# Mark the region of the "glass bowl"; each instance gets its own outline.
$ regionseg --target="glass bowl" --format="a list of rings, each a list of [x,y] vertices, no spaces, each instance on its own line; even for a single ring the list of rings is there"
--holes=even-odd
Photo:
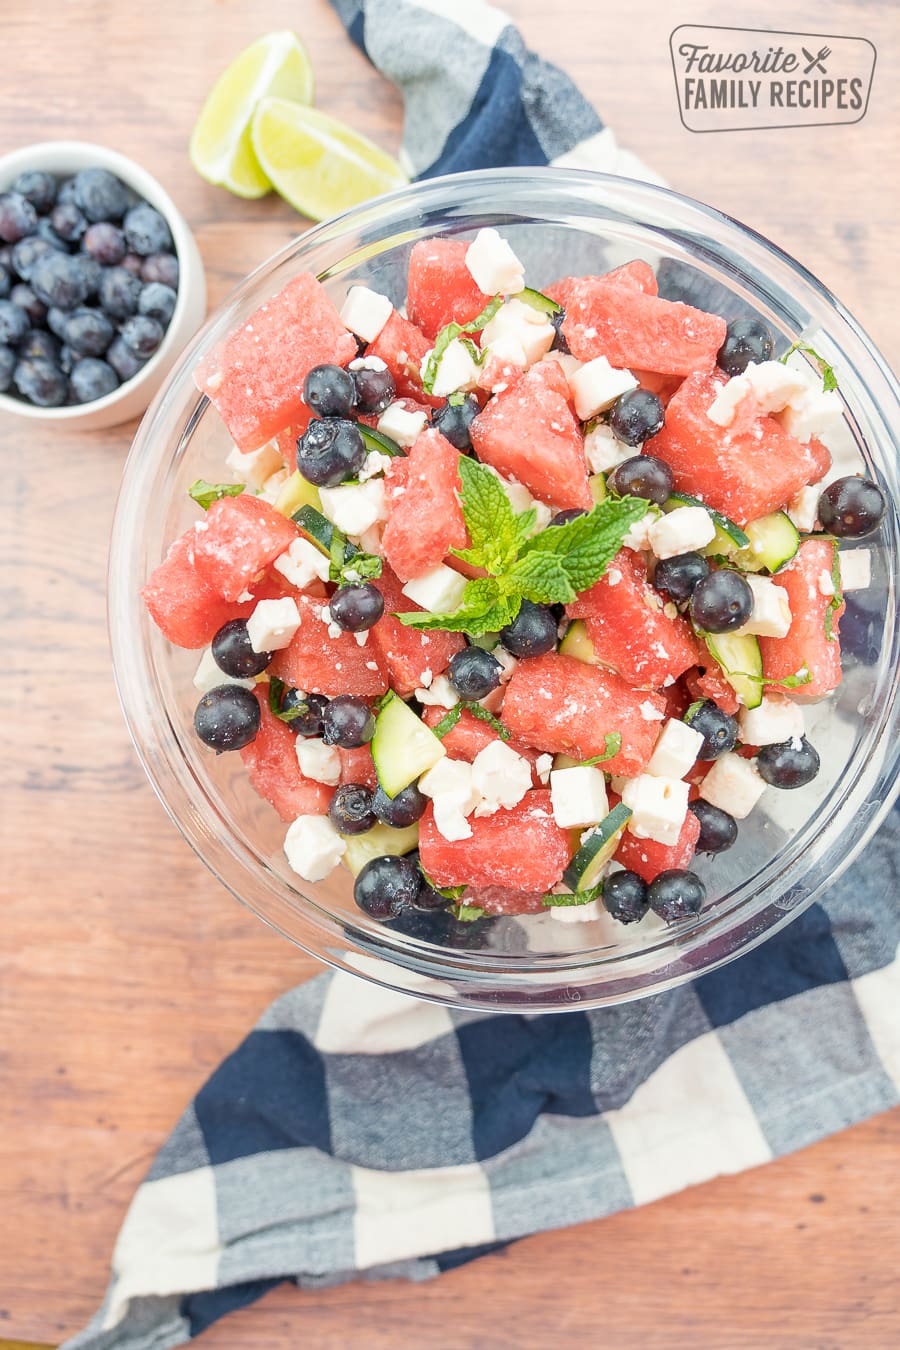
[[[125,714],[145,770],[169,813],[204,862],[234,895],[290,940],[325,961],[391,987],[456,1006],[538,1012],[613,1004],[667,989],[738,956],[787,924],[842,874],[876,829],[896,792],[900,746],[900,627],[897,614],[900,392],[882,357],[837,300],[808,271],[757,234],[711,208],[645,183],[585,172],[525,169],[470,173],[414,185],[312,229],[256,270],[215,314],[180,359],[141,425],[125,469],[111,546],[109,604],[115,673]],[[485,225],[500,228],[526,265],[528,284],[539,287],[564,274],[600,272],[639,256],[658,269],[662,293],[732,314],[759,313],[778,336],[778,350],[803,339],[836,368],[847,412],[846,444],[837,448],[851,469],[862,458],[893,504],[878,534],[865,541],[873,556],[872,586],[851,596],[845,620],[845,680],[835,695],[808,709],[809,736],[822,752],[823,770],[812,784],[796,793],[768,790],[727,854],[695,861],[710,896],[701,915],[667,928],[653,916],[625,928],[608,919],[566,924],[548,915],[462,924],[440,914],[380,926],[353,904],[349,874],[338,868],[324,883],[306,884],[289,868],[281,847],[286,827],[250,787],[238,756],[213,756],[192,734],[197,654],[170,647],[148,618],[138,592],[170,542],[197,517],[186,488],[198,477],[218,481],[231,443],[223,422],[191,380],[197,360],[301,270],[315,272],[339,306],[350,285],[364,281],[402,305],[409,252],[417,239],[437,233],[467,239]]]

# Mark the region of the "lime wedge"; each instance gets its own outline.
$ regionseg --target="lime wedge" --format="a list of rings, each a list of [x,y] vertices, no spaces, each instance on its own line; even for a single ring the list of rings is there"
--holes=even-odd
[[[267,34],[248,46],[223,72],[208,95],[192,133],[189,152],[192,165],[203,178],[215,185],[224,187],[242,197],[257,198],[271,190],[272,185],[257,162],[251,141],[250,125],[258,102],[269,94],[301,103],[310,103],[313,96],[313,74],[308,54],[296,34],[285,29]]]
[[[408,179],[394,159],[362,135],[326,114],[277,97],[266,97],[259,103],[252,122],[252,144],[259,164],[277,191],[301,213],[315,220],[320,220],[406,184]]]

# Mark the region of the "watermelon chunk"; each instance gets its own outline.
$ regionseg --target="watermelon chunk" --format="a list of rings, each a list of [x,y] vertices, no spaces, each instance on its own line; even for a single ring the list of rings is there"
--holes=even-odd
[[[489,886],[480,888],[468,887],[460,898],[461,904],[481,908],[488,916],[535,914],[548,912],[542,902],[545,891],[522,891],[500,886]]]
[[[683,869],[688,867],[694,854],[700,831],[700,821],[693,811],[688,810],[678,840],[674,845],[666,845],[653,840],[638,838],[626,828],[613,859],[623,867],[636,873],[649,883],[661,872],[668,869]]]
[[[452,321],[465,326],[482,311],[491,297],[480,291],[464,261],[469,246],[467,242],[450,239],[430,238],[418,242],[412,250],[409,266],[407,303],[408,318],[432,341],[438,331]]]
[[[535,497],[558,508],[582,507],[589,510],[593,505],[584,453],[583,436],[570,403],[568,382],[557,361],[539,362],[512,385],[492,399],[472,423],[470,434],[478,458],[502,474],[524,484]]]
[[[195,525],[194,553],[197,571],[209,587],[228,600],[235,601],[248,589],[255,576],[285,551],[298,536],[297,525],[263,500],[245,492],[237,497],[225,497],[213,502],[203,519]]]
[[[720,429],[706,414],[725,381],[725,377],[696,374],[686,379],[669,401],[663,431],[644,444],[644,451],[665,460],[672,468],[676,489],[698,497],[742,525],[782,507],[805,486],[818,481],[829,468],[830,457],[825,447],[816,439],[804,444],[791,437],[771,416],[755,416],[748,426],[742,415],[731,427]]]
[[[686,673],[685,682],[691,701],[711,699],[725,712],[731,715],[736,715],[741,707],[735,691],[725,678],[718,663],[709,651],[705,643],[698,639],[698,646],[701,653],[697,668]]]
[[[442,743],[450,757],[472,763],[479,752],[494,741],[500,739],[499,733],[488,723],[476,718],[469,710],[464,710],[453,728],[443,736]],[[514,736],[505,741],[508,747],[534,764],[539,753]],[[446,709],[438,707],[426,707],[423,711],[423,719],[430,728],[436,726],[446,713]]]
[[[695,371],[712,371],[726,332],[725,320],[679,302],[672,302],[621,284],[611,284],[607,278],[587,278],[572,287],[562,329],[573,355],[584,361],[603,355],[613,367],[638,368],[664,374],[685,375]]]
[[[340,784],[362,784],[374,789],[378,786],[377,776],[371,750],[368,745],[358,747],[338,749],[341,762]]]
[[[597,660],[617,671],[629,683],[652,689],[658,689],[668,677],[672,681],[698,662],[698,645],[688,621],[680,615],[668,616],[664,611],[662,598],[647,580],[647,564],[638,553],[624,547],[617,555],[602,578],[565,608],[570,618],[584,618]]]
[[[302,621],[290,644],[276,653],[269,667],[269,672],[296,688],[333,697],[343,693],[368,697],[377,696],[386,692],[388,685],[376,651],[368,642],[363,646],[358,645],[352,633],[343,631],[335,638],[329,637],[328,626],[321,618],[322,602],[299,593],[297,599]]]
[[[468,536],[458,496],[461,486],[458,468],[459,452],[435,429],[427,428],[418,438],[406,457],[394,457],[384,476],[388,517],[382,537],[382,551],[393,570],[402,581],[408,581],[440,563],[451,548],[466,548]]]
[[[195,563],[195,544],[197,537],[192,527],[171,545],[163,562],[158,565],[140,593],[153,620],[166,638],[176,646],[193,649],[206,646],[224,623],[247,612],[248,607],[240,608],[222,598],[198,572]]]
[[[195,371],[195,383],[216,407],[237,445],[245,452],[257,449],[291,423],[300,421],[304,410],[301,395],[304,378],[314,366],[325,363],[344,365],[357,354],[356,341],[342,323],[324,288],[312,274],[302,272],[204,357]]]
[[[819,697],[836,688],[841,682],[839,623],[845,608],[843,601],[832,613],[832,640],[826,636],[826,619],[833,597],[822,592],[819,582],[831,576],[835,546],[830,540],[806,539],[794,558],[771,579],[787,593],[792,615],[791,627],[783,639],[761,637],[759,641],[763,662],[764,679],[768,682],[783,680],[797,673],[805,666],[813,676],[812,681],[793,690],[792,696],[804,698]]]
[[[381,577],[373,581],[385,600],[385,613],[370,631],[369,646],[374,648],[383,667],[388,673],[391,686],[404,698],[421,686],[424,672],[430,670],[433,677],[444,672],[453,656],[466,645],[461,634],[437,631],[422,632],[406,627],[393,617],[395,612],[413,612],[422,608],[402,594],[400,579],[385,564]]]
[[[300,770],[296,753],[296,737],[283,722],[271,713],[268,706],[268,683],[257,685],[255,692],[261,711],[260,728],[256,738],[239,751],[248,772],[251,784],[259,795],[272,804],[282,820],[291,821],[304,814],[325,814],[333,792],[332,788],[305,777]]]
[[[563,752],[580,761],[606,752],[606,734],[619,733],[623,739],[618,753],[603,764],[604,771],[632,778],[642,772],[652,754],[666,706],[665,697],[634,688],[615,673],[598,666],[590,666],[568,656],[550,653],[519,662],[507,687],[503,707],[503,721],[513,734],[535,749],[551,753]]]
[[[489,816],[468,818],[473,833],[470,838],[452,842],[445,839],[435,826],[433,808],[430,802],[420,822],[419,846],[422,867],[439,886],[467,885],[477,888],[497,886],[525,892],[543,892],[559,882],[570,858],[569,833],[557,825],[553,817],[549,789],[528,790],[517,805]]]
[[[571,276],[563,278],[544,289],[544,293],[566,309],[576,293],[576,288],[586,281],[596,284],[616,285],[631,290],[654,296],[658,294],[657,279],[652,267],[643,260],[635,259],[616,268],[601,276]]]
[[[393,377],[397,396],[410,398],[433,407],[440,406],[445,400],[427,395],[422,391],[421,364],[431,345],[420,329],[395,310],[379,335],[367,348],[367,356],[375,356],[384,361]]]

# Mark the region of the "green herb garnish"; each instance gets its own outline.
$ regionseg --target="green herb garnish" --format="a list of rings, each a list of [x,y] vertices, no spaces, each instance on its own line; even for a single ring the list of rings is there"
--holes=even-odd
[[[288,709],[282,709],[282,702],[286,686],[284,682],[276,677],[270,675],[268,691],[268,704],[270,712],[278,719],[287,723],[307,714],[309,710],[308,703],[299,703]]]
[[[583,891],[558,893],[547,893],[542,897],[541,904],[546,907],[567,907],[588,904],[599,897],[602,891],[602,883]]]
[[[485,916],[485,910],[481,907],[464,904],[460,902],[450,906],[448,911],[457,921],[465,923],[474,922]]]
[[[502,304],[502,297],[496,295],[475,318],[467,324],[461,326],[453,321],[438,332],[422,376],[422,388],[427,394],[432,395],[441,360],[449,344],[462,335],[481,331],[494,316]],[[466,340],[466,345],[477,364],[483,362],[483,355],[474,343]]]
[[[812,682],[812,675],[808,668],[804,666],[800,673],[785,678],[781,680],[771,680],[767,679],[763,682],[770,685],[788,689],[801,687]]]
[[[383,560],[378,556],[353,550],[346,537],[337,527],[332,526],[329,548],[329,580],[340,586],[347,584],[358,584],[365,580],[382,576]]]
[[[809,345],[800,341],[793,343],[779,360],[781,364],[786,364],[789,358],[794,352],[799,351],[811,356],[816,364],[822,377],[824,392],[831,392],[837,390],[838,382],[833,367],[829,364]]]
[[[831,579],[834,590],[824,615],[824,629],[827,642],[832,642],[837,639],[837,635],[834,631],[834,620],[836,612],[843,603],[842,581],[840,568],[839,547],[836,542],[833,546],[833,558],[831,572]]]
[[[235,497],[242,494],[245,490],[245,484],[214,484],[201,479],[194,482],[188,490],[188,495],[206,511],[214,501],[227,497]]]
[[[461,716],[463,709],[463,703],[458,703],[447,712],[432,729],[434,735],[441,739],[449,733],[457,724]]]
[[[581,766],[594,766],[612,758],[619,753],[622,743],[622,733],[615,732],[606,734],[605,739],[605,749],[603,753],[579,762]]]
[[[475,717],[491,726],[493,730],[497,733],[501,740],[506,741],[510,739],[511,733],[491,712],[477,703],[466,704],[466,709]]]

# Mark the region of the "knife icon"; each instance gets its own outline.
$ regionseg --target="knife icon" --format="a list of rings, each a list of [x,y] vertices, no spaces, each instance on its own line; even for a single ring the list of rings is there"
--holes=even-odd
[[[824,63],[831,53],[831,49],[826,45],[821,48],[816,56],[804,47],[800,47],[804,57],[808,63],[803,72],[804,75],[810,74],[814,70],[818,70],[823,74],[827,73]]]

